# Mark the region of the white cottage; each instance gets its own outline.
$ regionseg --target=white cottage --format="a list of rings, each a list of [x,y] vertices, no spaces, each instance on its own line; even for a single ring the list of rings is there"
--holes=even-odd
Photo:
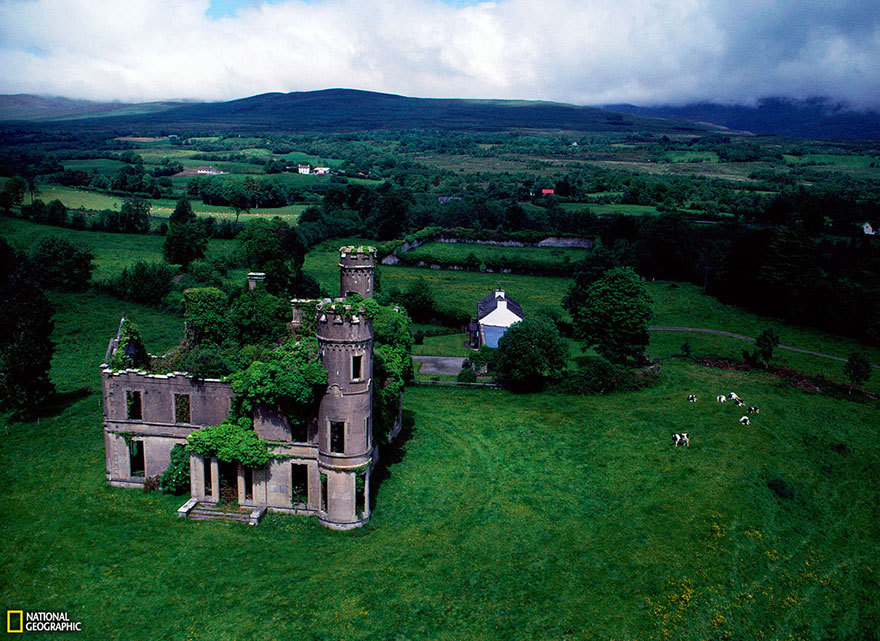
[[[507,297],[503,289],[498,289],[493,293],[480,300],[477,305],[477,319],[471,325],[470,329],[472,345],[476,348],[485,345],[497,349],[499,339],[511,325],[522,320],[524,316],[520,305],[515,301]]]

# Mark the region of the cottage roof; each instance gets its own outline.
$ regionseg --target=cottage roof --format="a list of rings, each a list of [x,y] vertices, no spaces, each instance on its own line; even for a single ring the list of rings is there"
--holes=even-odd
[[[492,312],[497,309],[499,300],[505,300],[507,303],[507,308],[520,318],[524,318],[521,306],[515,301],[507,297],[503,290],[498,290],[480,300],[477,305],[477,319],[481,320]]]

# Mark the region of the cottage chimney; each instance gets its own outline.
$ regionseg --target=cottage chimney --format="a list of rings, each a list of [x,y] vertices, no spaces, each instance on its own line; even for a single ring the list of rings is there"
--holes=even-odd
[[[504,290],[499,288],[495,292],[495,298],[499,298],[503,299],[505,298],[505,294]]]
[[[265,273],[259,272],[251,272],[247,274],[248,290],[254,290],[259,282],[260,283],[265,282]]]

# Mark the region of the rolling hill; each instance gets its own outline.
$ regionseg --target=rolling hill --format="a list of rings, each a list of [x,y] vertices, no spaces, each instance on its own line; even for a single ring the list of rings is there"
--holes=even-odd
[[[30,102],[23,96],[0,96],[0,120],[16,121],[15,126],[147,132],[174,129],[207,129],[215,131],[272,130],[306,132],[422,129],[456,130],[559,129],[588,132],[654,132],[699,134],[715,128],[700,124],[634,115],[620,114],[603,109],[540,101],[426,99],[348,89],[329,89],[320,91],[285,93],[269,93],[226,102],[182,104],[178,103],[108,104],[33,98]]]

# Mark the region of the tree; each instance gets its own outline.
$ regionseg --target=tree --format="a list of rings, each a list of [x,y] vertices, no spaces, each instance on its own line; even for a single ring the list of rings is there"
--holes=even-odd
[[[173,264],[180,264],[185,271],[194,260],[204,258],[208,243],[208,234],[205,226],[194,213],[188,199],[183,198],[176,204],[175,209],[169,219],[169,227],[163,247],[163,254],[166,261]]]
[[[237,337],[242,344],[274,343],[286,333],[287,327],[286,323],[290,314],[290,305],[281,299],[268,293],[264,287],[258,285],[255,289],[244,292],[234,303],[229,313],[229,317]]]
[[[622,252],[614,249],[609,250],[601,243],[593,248],[582,261],[576,265],[573,275],[574,281],[563,299],[563,307],[573,316],[589,287],[600,278],[607,271],[622,264]]]
[[[62,237],[49,236],[41,240],[32,252],[31,261],[35,269],[35,275],[44,287],[59,289],[81,290],[88,287],[94,265],[94,255],[89,247],[79,246]]]
[[[746,362],[753,366],[760,366],[766,368],[772,358],[774,349],[779,345],[779,335],[772,329],[769,328],[762,331],[756,340],[756,349],[751,353],[743,349],[743,357]]]
[[[849,390],[850,394],[854,386],[864,384],[869,379],[872,372],[871,366],[866,357],[860,352],[853,352],[849,357],[844,367],[844,373],[849,379],[851,383]]]
[[[0,189],[0,208],[6,213],[10,213],[12,208],[21,205],[28,187],[27,181],[20,176],[16,175],[4,183],[2,189]]]
[[[151,205],[148,201],[140,198],[128,198],[123,201],[119,214],[115,231],[125,233],[133,233],[144,234],[148,232],[150,227],[149,216]]]
[[[652,302],[644,281],[630,267],[617,267],[606,272],[604,276],[591,285],[580,302],[572,301],[573,321],[576,333],[582,340],[585,348],[595,347],[597,352],[612,362],[621,363],[640,360],[648,344],[647,323],[653,317]]]
[[[515,323],[499,338],[497,351],[494,361],[495,368],[500,377],[508,380],[514,388],[521,390],[538,390],[542,388],[546,379],[565,368],[568,355],[568,345],[560,335],[554,323],[545,317],[539,316]]]
[[[0,407],[24,414],[32,413],[55,392],[49,377],[49,373],[54,346],[51,340],[54,309],[32,275],[27,257],[12,250],[4,239],[0,236],[0,308],[4,309],[0,317]]]

